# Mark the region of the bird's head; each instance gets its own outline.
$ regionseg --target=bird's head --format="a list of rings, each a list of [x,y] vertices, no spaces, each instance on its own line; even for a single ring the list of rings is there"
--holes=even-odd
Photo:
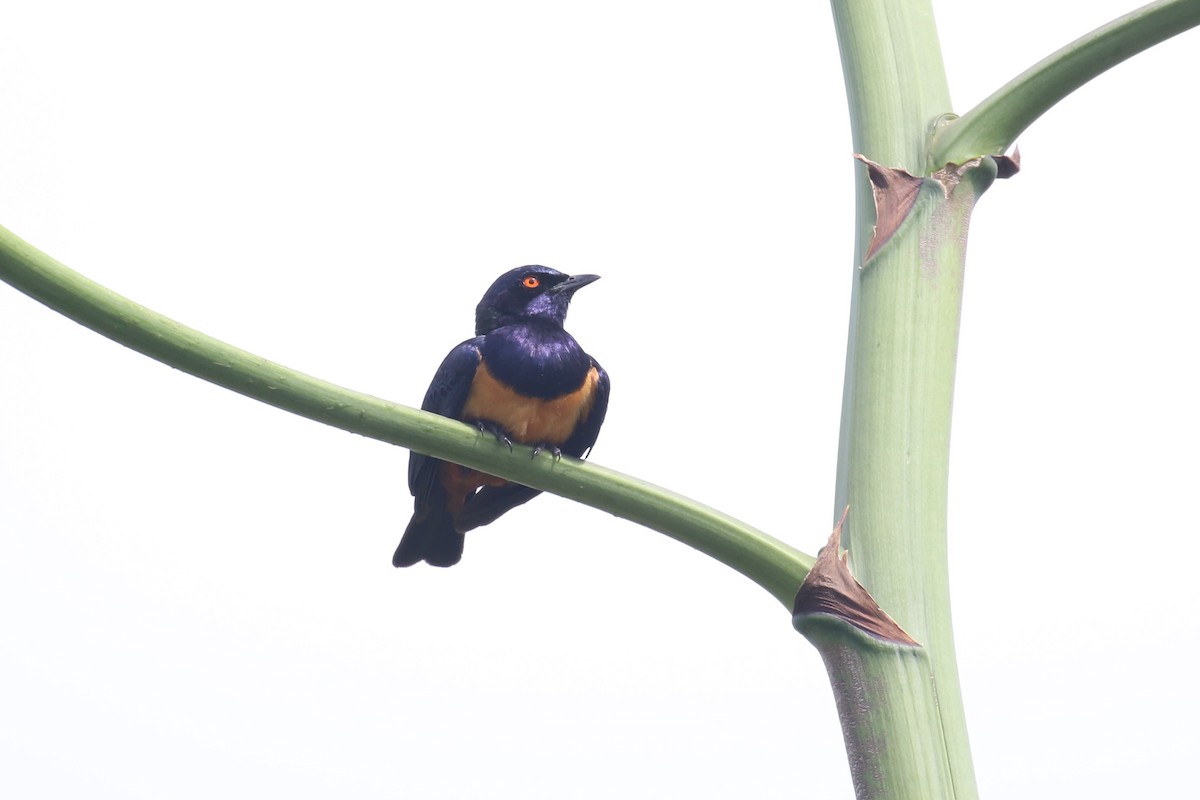
[[[588,274],[571,276],[545,266],[531,265],[513,269],[499,277],[486,292],[476,309],[476,335],[483,335],[524,318],[534,317],[551,319],[561,325],[565,320],[571,298],[575,291],[598,279],[597,275]]]

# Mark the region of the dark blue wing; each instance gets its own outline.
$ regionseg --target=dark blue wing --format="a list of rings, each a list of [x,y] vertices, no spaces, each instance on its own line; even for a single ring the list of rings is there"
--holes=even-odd
[[[598,372],[598,381],[592,409],[587,418],[582,421],[570,438],[561,448],[562,451],[578,458],[586,458],[596,441],[606,414],[610,390],[610,380],[606,371],[592,358],[592,363]]]
[[[510,510],[536,497],[541,491],[517,483],[510,483],[503,486],[484,486],[460,509],[454,515],[454,526],[456,530],[464,532],[489,524]]]
[[[421,406],[423,410],[454,419],[459,419],[472,385],[476,371],[481,359],[479,348],[479,337],[462,343],[452,350],[443,361],[431,382]],[[413,451],[410,456],[409,471],[409,488],[419,504],[431,498],[433,484],[438,472],[439,460]]]

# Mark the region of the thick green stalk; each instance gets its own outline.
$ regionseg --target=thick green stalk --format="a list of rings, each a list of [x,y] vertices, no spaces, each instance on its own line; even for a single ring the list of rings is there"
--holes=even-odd
[[[1002,154],[1029,125],[1059,101],[1093,78],[1126,59],[1200,23],[1200,0],[1160,0],[1129,13],[1081,37],[1034,65],[957,119],[951,120],[939,130],[935,139],[933,161],[935,165],[962,164],[975,157]]]
[[[832,4],[850,110],[854,150],[879,164],[904,169],[917,176],[933,171],[928,162],[929,136],[937,119],[950,110],[950,98],[930,0],[833,0]],[[860,238],[859,244],[865,246],[874,218],[869,187],[861,181],[859,196],[860,222],[865,222],[866,238]]]
[[[790,610],[797,590],[813,562],[813,558],[727,515],[677,494],[629,476],[566,456],[557,461],[548,455],[532,459],[529,447],[514,446],[511,451],[466,425],[334,385],[274,363],[224,343],[145,308],[81,276],[0,227],[0,278],[51,308],[117,342],[171,366],[270,405],[348,431],[443,458],[567,497],[650,527],[714,557],[752,579]]]
[[[942,745],[942,724],[937,682],[928,648],[923,648],[888,616],[850,572],[840,545],[848,508],[820,553],[796,599],[792,624],[816,646],[826,665],[840,716],[856,794],[860,800],[888,800],[954,797],[956,792],[951,759]]]
[[[859,309],[853,334],[848,380],[854,388],[845,400],[844,459],[839,465],[839,505],[851,507],[848,524],[850,559],[855,574],[886,612],[928,650],[941,724],[928,732],[931,747],[945,749],[954,779],[955,798],[974,797],[976,790],[958,678],[951,619],[946,545],[950,428],[967,225],[975,202],[996,175],[990,160],[968,172],[947,200],[938,181],[927,180],[905,225],[857,276]],[[880,702],[898,702],[894,694]]]
[[[940,750],[938,699],[928,651],[923,648],[883,641],[828,615],[810,615],[797,618],[796,628],[816,646],[826,664],[842,724],[856,797],[883,800],[922,800],[955,797],[958,789],[946,754]],[[880,687],[887,686],[886,702],[880,702]]]
[[[977,157],[1002,153],[1027,125],[1076,88],[1123,59],[1200,22],[1200,0],[1162,0],[1106,25],[1045,59],[960,118],[953,119],[933,19],[927,0],[881,3],[864,0],[832,0],[850,103],[855,149],[884,168],[923,176],[915,202],[895,233],[863,264],[876,222],[875,198],[865,175],[858,185],[858,235],[847,361],[835,509],[851,508],[845,535],[853,572],[884,609],[923,647],[936,697],[936,722],[922,733],[911,725],[934,717],[902,712],[924,694],[906,656],[863,650],[857,659],[838,656],[855,650],[847,639],[831,649],[829,637],[814,638],[833,676],[858,792],[868,797],[937,796],[948,774],[955,798],[977,795],[954,653],[946,553],[946,517],[951,416],[967,227],[975,202],[996,176],[995,162]],[[915,754],[906,748],[862,748],[861,741],[892,742],[916,735],[927,741],[930,752]],[[847,720],[845,710],[862,710],[865,703],[875,713]],[[964,171],[938,172],[949,164],[972,166]],[[892,171],[896,185],[912,180]],[[870,669],[871,681],[852,680]],[[855,726],[871,726],[866,735]]]
[[[858,185],[858,228],[835,504],[836,513],[850,505],[845,538],[854,574],[880,604],[924,649],[937,703],[916,716],[932,723],[918,734],[929,750],[919,759],[900,746],[871,751],[871,759],[852,758],[856,786],[907,787],[901,796],[970,798],[977,794],[958,679],[951,624],[946,553],[946,516],[950,422],[966,227],[975,196],[989,183],[995,169],[976,170],[947,201],[940,183],[931,180],[921,189],[908,220],[865,267],[861,267],[876,220],[873,193],[863,168]],[[934,124],[952,109],[932,12],[927,0],[881,3],[864,0],[832,0],[847,87],[855,149],[877,163],[922,177],[937,168],[928,157]],[[911,663],[900,658],[877,663],[883,672],[860,700],[878,709],[901,708],[913,702]],[[907,724],[876,732],[880,741],[899,741],[915,735]],[[855,756],[854,743],[843,715],[849,751]],[[947,775],[953,790],[946,793],[940,782]],[[883,719],[908,719],[910,715],[883,715]],[[853,684],[848,675],[834,686]]]

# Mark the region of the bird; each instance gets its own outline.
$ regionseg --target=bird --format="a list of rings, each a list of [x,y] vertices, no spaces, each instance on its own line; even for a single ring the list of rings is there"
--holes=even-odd
[[[452,349],[436,371],[423,400],[421,409],[470,424],[510,446],[514,442],[532,446],[534,457],[546,450],[556,458],[564,454],[584,459],[595,443],[606,414],[610,390],[610,376],[563,327],[571,299],[578,290],[599,279],[598,274],[569,275],[538,264],[508,270],[491,284],[476,308],[475,336]],[[410,456],[407,482],[414,499],[414,513],[395,552],[392,565],[403,568],[423,561],[433,566],[450,567],[461,560],[466,532],[493,522],[508,511],[538,495],[541,491],[413,451]]]

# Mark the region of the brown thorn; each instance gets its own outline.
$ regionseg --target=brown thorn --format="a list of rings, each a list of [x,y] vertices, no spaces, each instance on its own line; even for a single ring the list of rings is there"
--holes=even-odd
[[[840,553],[841,532],[849,510],[847,506],[824,547],[820,549],[817,559],[797,593],[793,609],[794,618],[811,614],[826,614],[834,616],[866,633],[891,643],[914,646],[920,645],[882,609],[866,589],[851,574],[847,561],[848,553]]]
[[[899,228],[911,211],[915,204],[923,181],[905,170],[882,166],[860,154],[855,154],[854,158],[865,164],[871,181],[876,213],[876,222],[874,232],[864,260],[869,260]]]

